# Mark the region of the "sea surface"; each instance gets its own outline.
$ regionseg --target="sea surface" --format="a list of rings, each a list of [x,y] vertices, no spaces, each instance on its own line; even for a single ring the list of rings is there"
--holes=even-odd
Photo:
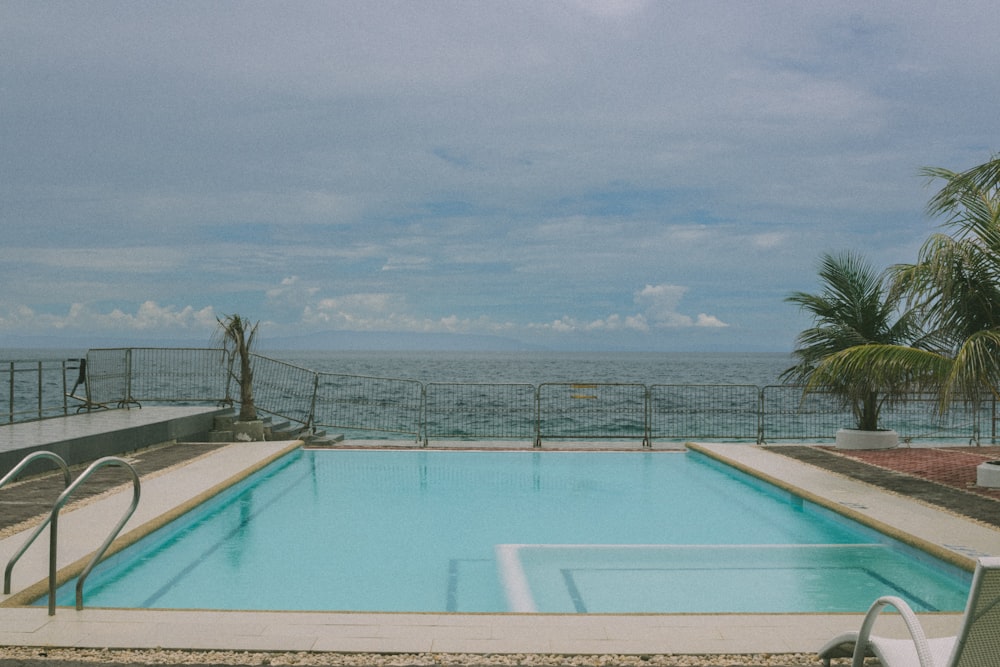
[[[743,384],[763,386],[781,383],[780,373],[794,363],[791,355],[778,353],[660,353],[624,352],[383,352],[335,351],[295,352],[261,351],[262,355],[318,372],[376,377],[410,379],[425,382],[502,383],[586,382],[601,383],[674,384]]]
[[[694,353],[504,351],[500,352],[442,351],[300,351],[260,350],[257,354],[317,372],[375,377],[409,379],[425,382],[512,383],[575,382],[661,384],[748,384],[762,386],[781,383],[779,374],[794,363],[791,355],[782,353],[720,353],[716,352]],[[46,349],[0,348],[0,363],[11,361],[58,361],[85,356],[87,351],[79,349]]]

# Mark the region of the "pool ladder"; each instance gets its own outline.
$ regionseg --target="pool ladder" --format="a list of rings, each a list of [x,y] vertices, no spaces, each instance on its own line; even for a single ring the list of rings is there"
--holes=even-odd
[[[12,480],[31,463],[40,459],[48,459],[56,463],[63,473],[65,488],[56,500],[48,516],[32,533],[21,547],[10,559],[4,572],[4,594],[10,594],[12,570],[15,564],[36,539],[46,526],[50,526],[49,567],[48,580],[48,615],[55,615],[55,597],[57,574],[57,534],[59,512],[80,485],[99,469],[109,466],[125,468],[130,474],[133,484],[133,496],[129,507],[77,578],[76,589],[76,610],[83,609],[83,585],[87,577],[100,560],[136,509],[140,496],[140,484],[138,475],[133,467],[123,459],[112,456],[104,457],[95,461],[72,483],[68,467],[63,458],[54,453],[46,451],[39,451],[28,455],[16,466],[0,480],[0,488]]]

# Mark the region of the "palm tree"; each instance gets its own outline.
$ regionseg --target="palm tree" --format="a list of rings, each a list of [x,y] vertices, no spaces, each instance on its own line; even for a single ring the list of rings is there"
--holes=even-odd
[[[857,430],[877,431],[881,407],[900,398],[909,389],[910,379],[906,374],[889,376],[871,372],[866,365],[853,365],[843,356],[847,352],[870,346],[904,346],[913,341],[919,332],[913,312],[900,312],[901,300],[899,293],[891,290],[888,280],[877,272],[861,257],[850,252],[838,255],[827,254],[822,257],[819,273],[822,285],[822,293],[794,292],[785,299],[813,315],[815,325],[800,333],[794,353],[799,362],[782,373],[784,379],[804,384],[807,392],[824,389],[840,399],[854,414]]]
[[[903,300],[927,333],[909,345],[887,344],[868,345],[846,349],[827,359],[823,365],[828,376],[866,372],[875,381],[882,382],[906,380],[914,390],[933,389],[939,394],[938,410],[943,411],[955,400],[963,400],[975,407],[989,394],[1000,399],[997,388],[1000,383],[1000,156],[962,173],[939,168],[925,168],[922,173],[932,179],[943,179],[946,183],[929,202],[927,209],[932,216],[946,216],[944,226],[953,230],[952,234],[938,233],[931,236],[921,248],[916,263],[896,265],[888,271],[893,280],[892,295]]]
[[[238,419],[242,421],[253,421],[258,419],[254,401],[253,388],[253,371],[251,363],[251,353],[258,328],[259,322],[251,324],[249,320],[237,314],[218,316],[219,335],[222,345],[228,354],[237,356],[239,364],[239,373],[234,372],[230,365],[230,374],[237,382],[240,388],[240,411]]]
[[[919,310],[937,350],[948,362],[925,370],[937,373],[942,409],[958,398],[976,404],[986,392],[996,395],[1000,377],[1000,157],[995,157],[986,163],[960,173],[938,168],[925,168],[922,173],[933,179],[945,179],[945,185],[929,202],[927,209],[931,215],[946,216],[944,226],[953,229],[952,235],[940,233],[934,235],[922,246],[916,263],[894,267],[897,288],[905,292],[911,304]],[[916,357],[910,361],[915,364],[934,363],[932,359]]]

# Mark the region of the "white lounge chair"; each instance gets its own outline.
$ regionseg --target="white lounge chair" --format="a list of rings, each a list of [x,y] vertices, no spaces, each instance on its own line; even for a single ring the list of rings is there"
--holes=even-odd
[[[828,667],[831,659],[853,656],[852,667],[861,667],[866,655],[874,655],[884,667],[1000,667],[1000,557],[987,557],[979,559],[973,578],[962,625],[958,635],[954,637],[928,639],[915,614],[904,600],[893,596],[881,597],[872,605],[864,619],[860,631],[842,634],[828,641],[819,652],[819,656]],[[892,639],[870,635],[876,618],[885,606],[895,607],[899,612],[910,634],[910,639]]]

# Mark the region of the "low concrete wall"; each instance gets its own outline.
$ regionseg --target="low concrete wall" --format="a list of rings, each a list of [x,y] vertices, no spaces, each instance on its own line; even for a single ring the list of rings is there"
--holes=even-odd
[[[0,452],[0,477],[11,470],[27,455],[36,451],[50,451],[60,456],[71,466],[92,461],[105,456],[113,456],[163,442],[176,441],[209,441],[209,432],[213,429],[215,417],[231,412],[227,407],[215,410],[202,410],[179,416],[167,416],[162,419],[153,419],[145,423],[117,428],[110,426],[104,431],[46,441],[25,442],[23,447]],[[30,465],[24,473],[29,474],[55,468],[54,464],[46,460],[41,460]],[[74,416],[53,418],[67,420],[71,425]],[[149,413],[157,408],[142,408]]]

